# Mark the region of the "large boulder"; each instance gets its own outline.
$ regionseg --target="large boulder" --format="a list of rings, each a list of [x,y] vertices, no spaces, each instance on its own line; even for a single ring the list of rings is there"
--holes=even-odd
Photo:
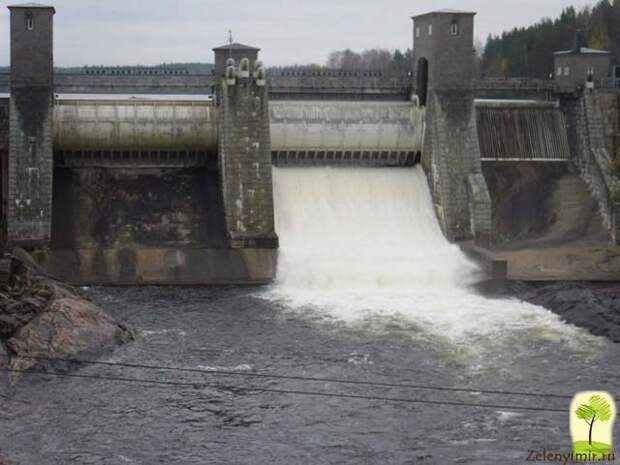
[[[7,341],[6,345],[12,354],[10,368],[14,370],[70,368],[70,364],[57,359],[77,358],[86,359],[98,356],[132,339],[133,335],[129,329],[117,322],[98,307],[85,299],[74,295],[53,300],[46,310],[39,314]],[[13,372],[11,377],[14,383],[20,378],[19,373]]]
[[[94,358],[133,338],[132,332],[109,316],[101,309],[78,295],[77,291],[47,275],[26,251],[16,248],[10,256],[9,277],[0,283],[0,369],[5,368],[8,361],[11,388],[23,377],[22,371],[31,369],[40,370],[62,370],[80,366],[63,360],[73,358],[89,359]],[[0,371],[0,390],[3,382],[2,376],[8,373]]]

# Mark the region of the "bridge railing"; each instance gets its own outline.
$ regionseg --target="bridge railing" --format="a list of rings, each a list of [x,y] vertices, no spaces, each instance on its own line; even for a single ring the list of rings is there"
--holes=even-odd
[[[301,70],[299,71],[276,71],[269,74],[270,88],[279,90],[294,89],[378,89],[401,91],[410,87],[412,80],[411,76],[394,75],[375,70]]]
[[[551,80],[524,78],[485,78],[483,79],[478,79],[473,81],[473,88],[476,90],[519,90],[542,91],[554,91],[556,87],[555,81]]]

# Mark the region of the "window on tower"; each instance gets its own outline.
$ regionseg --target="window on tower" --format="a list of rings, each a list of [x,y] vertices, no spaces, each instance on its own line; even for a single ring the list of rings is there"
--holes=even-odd
[[[455,20],[451,22],[450,29],[450,34],[454,36],[458,35],[459,33],[459,26],[457,21]]]
[[[30,31],[34,29],[34,19],[32,14],[30,13],[29,12],[26,16],[26,29]]]

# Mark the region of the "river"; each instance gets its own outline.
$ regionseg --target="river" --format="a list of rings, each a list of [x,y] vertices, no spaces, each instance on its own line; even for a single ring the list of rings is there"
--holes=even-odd
[[[552,312],[517,300],[486,298],[471,288],[479,276],[476,266],[442,236],[422,169],[382,170],[309,168],[274,168],[277,229],[282,242],[276,283],[264,288],[90,288],[83,291],[116,317],[140,330],[139,338],[103,360],[108,362],[204,370],[196,372],[92,364],[75,372],[80,375],[130,378],[134,381],[38,376],[21,388],[14,401],[2,401],[0,451],[20,464],[419,464],[525,464],[530,449],[571,451],[568,418],[569,398],[515,395],[519,392],[572,396],[578,390],[601,389],[620,393],[620,349],[609,341],[564,323]],[[390,384],[390,386],[316,381],[316,377]],[[444,390],[451,387],[511,392],[505,394]],[[308,391],[362,397],[358,398],[308,395]],[[166,381],[169,385],[140,383],[136,379]],[[298,378],[248,377],[254,373]]]

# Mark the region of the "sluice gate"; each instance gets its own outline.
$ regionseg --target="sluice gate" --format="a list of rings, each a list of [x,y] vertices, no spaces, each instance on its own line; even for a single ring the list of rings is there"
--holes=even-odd
[[[275,165],[344,165],[373,166],[410,166],[419,161],[424,133],[425,110],[412,102],[332,101],[277,101],[270,103],[270,119],[272,154],[272,160]]]
[[[207,164],[210,157],[214,162],[217,157],[217,128],[216,111],[210,96],[167,96],[107,96],[87,95],[64,96],[58,96],[54,108],[54,144],[55,162],[57,166],[77,167],[82,166],[181,166],[199,166]]]
[[[567,137],[565,116],[557,103],[545,101],[519,100],[476,100],[477,120],[478,135],[482,160],[502,160],[509,161],[522,160],[545,161],[564,161],[569,159],[570,150]]]
[[[54,151],[57,166],[77,167],[82,166],[200,166],[216,160],[218,147],[217,111],[211,97],[153,96],[132,97],[104,96],[68,96],[60,95],[54,109]],[[410,102],[290,101],[270,102],[270,127],[272,160],[275,165],[340,165],[377,166],[410,166],[419,161],[422,148],[425,109]]]

